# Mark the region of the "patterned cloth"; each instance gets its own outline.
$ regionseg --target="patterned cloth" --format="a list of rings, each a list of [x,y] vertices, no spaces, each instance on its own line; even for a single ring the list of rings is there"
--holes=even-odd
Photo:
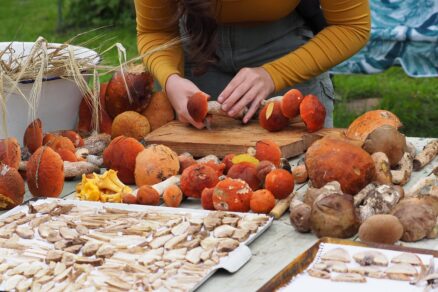
[[[333,74],[365,73],[366,74],[378,73],[383,71],[394,65],[401,65],[407,74],[412,77],[438,77],[438,0],[370,0],[372,16],[372,24],[371,37],[368,44],[359,53],[330,70]]]

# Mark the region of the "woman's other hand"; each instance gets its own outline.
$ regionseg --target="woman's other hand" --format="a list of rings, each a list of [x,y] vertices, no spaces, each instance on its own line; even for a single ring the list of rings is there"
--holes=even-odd
[[[275,89],[274,83],[268,72],[263,67],[258,67],[254,68],[242,68],[230,82],[219,96],[218,100],[222,105],[222,110],[226,111],[230,117],[235,116],[246,107],[250,108],[244,117],[242,122],[247,123],[256,112],[259,107],[261,102],[269,96]]]
[[[194,83],[187,79],[183,78],[176,74],[172,74],[167,80],[166,85],[166,92],[167,96],[175,111],[179,120],[184,123],[189,123],[199,129],[204,127],[204,123],[194,121],[188,112],[187,107],[188,99],[195,93],[200,91],[198,87]]]

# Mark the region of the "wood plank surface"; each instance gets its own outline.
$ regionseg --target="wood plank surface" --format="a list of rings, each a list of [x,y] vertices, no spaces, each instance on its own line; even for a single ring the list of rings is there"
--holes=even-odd
[[[211,130],[204,129],[200,130],[177,121],[173,121],[149,134],[145,138],[146,144],[163,144],[168,146],[178,153],[187,152],[191,153],[194,157],[200,157],[212,154],[222,157],[229,153],[245,153],[248,147],[254,147],[257,141],[263,139],[272,139],[278,143],[282,151],[283,157],[290,158],[304,153],[313,141],[331,133],[338,133],[344,129],[323,129],[314,133],[308,133],[303,123],[295,123],[279,132],[270,132],[260,127],[257,121],[252,121],[245,126],[238,120],[221,117],[214,117]]]

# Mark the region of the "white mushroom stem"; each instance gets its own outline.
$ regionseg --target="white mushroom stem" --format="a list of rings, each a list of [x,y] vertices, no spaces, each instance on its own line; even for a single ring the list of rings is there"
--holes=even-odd
[[[421,169],[435,158],[438,154],[438,139],[432,141],[427,144],[421,152],[416,155],[413,161],[413,167],[415,171],[417,171]]]
[[[398,164],[396,170],[391,170],[392,179],[392,183],[398,185],[405,185],[409,180],[411,176],[413,168],[413,164],[412,157],[408,152],[405,152],[402,158]]]
[[[273,216],[275,219],[279,219],[284,213],[285,211],[289,209],[290,204],[295,195],[295,194],[293,191],[287,198],[279,200],[274,207],[270,212],[269,215]]]
[[[208,101],[208,109],[207,114],[209,115],[213,115],[224,116],[229,117],[228,113],[223,111],[221,107],[223,105],[216,101]],[[232,118],[239,119],[243,118],[246,113],[249,110],[245,107],[239,114]]]
[[[433,195],[438,196],[438,178],[436,177],[431,176],[424,178],[419,181],[411,187],[407,193],[407,197],[412,197],[426,195]]]
[[[217,156],[213,155],[209,154],[211,155],[208,155],[196,160],[196,162],[201,163],[205,163],[209,161],[213,161],[214,163],[218,164],[220,163],[220,159]]]
[[[100,167],[92,163],[86,162],[87,161],[72,162],[64,161],[64,177],[67,178],[81,177],[84,174],[89,174],[95,172],[97,173],[100,172]],[[20,163],[19,170],[24,171],[26,171],[27,167],[27,161],[23,161],[21,162]]]
[[[375,180],[380,183],[383,184],[388,184],[388,185],[392,184],[392,178],[389,160],[386,154],[382,152],[376,152],[371,155],[371,156],[374,162],[376,172],[376,176]]]

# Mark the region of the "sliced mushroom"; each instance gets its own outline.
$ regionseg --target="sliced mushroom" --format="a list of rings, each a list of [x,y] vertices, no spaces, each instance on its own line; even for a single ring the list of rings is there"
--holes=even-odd
[[[331,277],[330,273],[326,271],[322,270],[314,269],[308,269],[307,272],[310,275],[308,276],[324,279],[330,279]]]
[[[351,267],[347,270],[351,273],[355,273],[369,277],[374,278],[379,278],[377,279],[384,278],[385,276],[385,274],[381,267],[377,266],[361,266],[357,267]]]
[[[218,252],[228,252],[232,251],[238,247],[240,243],[236,240],[228,238],[223,238],[225,239],[221,239],[218,244],[217,249]]]
[[[204,249],[200,246],[189,251],[186,256],[185,259],[190,262],[194,264],[198,264],[201,260],[201,255],[204,251]]]
[[[78,232],[74,229],[73,229],[66,227],[61,227],[59,230],[60,234],[64,239],[68,240],[72,240],[79,236]]]
[[[222,219],[219,217],[218,216],[209,214],[209,215],[204,218],[203,222],[206,229],[210,231],[214,229],[216,227],[222,224]],[[214,212],[213,214],[215,214]]]
[[[323,270],[337,272],[342,273],[346,273],[348,270],[348,268],[345,262],[337,261],[323,261],[325,262],[318,263],[313,266],[314,269],[318,269]]]
[[[386,269],[386,274],[389,279],[407,281],[411,280],[412,278],[418,274],[417,270],[414,266],[407,264],[394,264],[392,265]]]
[[[185,221],[175,226],[171,229],[171,233],[176,236],[179,235],[186,233],[189,227],[190,227],[190,223],[187,221]]]
[[[99,247],[99,248],[96,252],[96,256],[98,257],[107,258],[111,257],[115,252],[115,250],[113,246],[109,244],[103,244],[103,245]]]
[[[200,242],[200,244],[205,250],[214,249],[218,244],[220,240],[221,239],[210,237],[208,237],[204,239]]]
[[[186,233],[174,237],[169,240],[164,244],[164,248],[167,249],[173,249],[180,243],[187,239],[187,235]]]
[[[336,248],[331,250],[330,250],[323,254],[321,257],[322,260],[333,261],[339,261],[347,263],[349,263],[351,260],[349,253],[344,249],[342,248]]]
[[[30,239],[34,237],[34,231],[28,227],[20,225],[20,226],[17,227],[16,230],[17,235],[24,239]]]
[[[232,236],[232,238],[240,241],[241,242],[245,241],[249,236],[251,232],[249,231],[251,230],[245,229],[240,228],[235,230]]]
[[[336,275],[331,278],[332,281],[339,282],[345,282],[362,283],[366,282],[366,278],[363,276],[359,274],[355,273],[341,273],[337,275]]]
[[[384,254],[378,251],[363,251],[357,253],[353,255],[354,260],[359,264],[362,266],[378,265],[379,266],[387,266],[388,264],[388,260]]]
[[[85,256],[91,256],[95,255],[95,254],[101,245],[99,242],[95,241],[88,241],[82,248],[82,254]]]
[[[222,238],[231,237],[234,232],[237,229],[229,225],[222,225],[217,227],[216,227],[213,232],[213,235],[218,238]]]
[[[63,249],[66,253],[67,252],[75,254],[79,253],[80,249],[81,251],[82,245],[80,244],[76,245],[72,245],[67,247]]]
[[[401,253],[401,254],[393,258],[392,257],[391,263],[402,264],[410,264],[415,266],[419,266],[423,265],[423,263],[421,259],[418,255],[411,253]]]
[[[170,235],[165,235],[160,237],[154,238],[149,244],[150,247],[154,249],[156,249],[164,246],[166,242],[173,238],[173,235],[169,234]]]
[[[186,256],[187,252],[187,248],[181,248],[179,249],[174,249],[167,251],[166,252],[163,256],[163,260],[167,260],[172,262],[180,260],[183,260]]]
[[[56,250],[49,250],[47,253],[45,260],[46,264],[47,263],[54,261],[52,262],[57,262],[61,261],[63,253],[62,251]]]

